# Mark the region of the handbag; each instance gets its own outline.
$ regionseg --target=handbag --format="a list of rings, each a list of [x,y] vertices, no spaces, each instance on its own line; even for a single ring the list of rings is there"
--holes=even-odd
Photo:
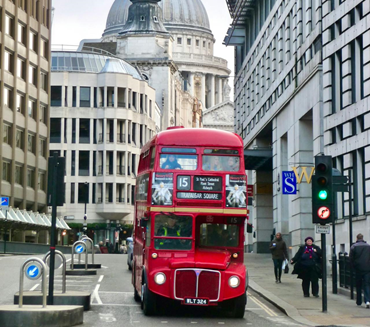
[[[284,273],[287,273],[285,274],[289,273],[289,268],[288,261],[286,258],[283,263],[283,267],[282,267],[284,271]]]

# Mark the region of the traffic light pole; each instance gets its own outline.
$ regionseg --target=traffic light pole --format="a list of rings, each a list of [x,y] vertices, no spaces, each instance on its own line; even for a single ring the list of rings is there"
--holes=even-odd
[[[352,174],[351,170],[348,170],[349,186],[349,247],[351,247],[353,243],[353,242],[352,234],[353,236],[352,216]],[[351,299],[354,299],[354,292],[353,273],[353,268],[351,264],[350,266],[350,293]]]
[[[327,276],[326,257],[326,234],[321,234],[321,238],[322,258],[322,312],[327,312]]]
[[[51,197],[52,211],[52,220],[50,238],[50,252],[49,287],[48,305],[53,305],[54,281],[55,256],[55,233],[56,227],[57,205],[57,185],[56,185],[58,173],[58,156],[57,152],[54,152],[53,157],[53,165],[52,163],[53,170],[51,173],[49,170],[49,174],[52,174],[53,178],[52,183]]]

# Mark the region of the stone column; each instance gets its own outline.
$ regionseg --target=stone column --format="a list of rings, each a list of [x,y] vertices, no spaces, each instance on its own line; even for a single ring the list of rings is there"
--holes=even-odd
[[[218,77],[218,91],[217,104],[221,103],[223,100],[223,81],[221,77]]]
[[[206,109],[206,76],[205,74],[201,74],[201,99],[200,99],[202,103],[203,109]]]
[[[209,99],[209,107],[213,107],[215,104],[215,75],[210,75],[210,82]]]
[[[188,91],[193,97],[194,95],[194,73],[190,72],[188,74]]]

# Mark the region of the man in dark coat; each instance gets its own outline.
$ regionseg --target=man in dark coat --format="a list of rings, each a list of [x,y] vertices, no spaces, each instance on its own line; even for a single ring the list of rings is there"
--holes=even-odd
[[[287,247],[285,242],[282,238],[282,236],[280,232],[278,232],[275,237],[275,238],[270,244],[270,250],[272,254],[272,258],[274,263],[274,271],[276,283],[281,283],[282,267],[284,260],[287,259],[288,261],[288,256]]]
[[[305,240],[305,245],[300,246],[299,250],[291,261],[292,264],[295,264],[292,274],[297,274],[298,278],[302,279],[302,286],[304,297],[309,297],[309,293],[310,283],[312,284],[312,293],[314,297],[319,297],[319,288],[318,279],[321,278],[321,258],[322,250],[317,246],[313,244],[313,240],[314,241],[312,237],[307,237]]]
[[[356,243],[352,245],[350,252],[350,259],[351,263],[355,270],[356,274],[356,284],[357,298],[356,302],[359,307],[362,303],[362,287],[364,291],[364,301],[367,308],[370,308],[370,245],[366,243],[363,239],[363,235],[361,233],[357,235],[357,239]]]

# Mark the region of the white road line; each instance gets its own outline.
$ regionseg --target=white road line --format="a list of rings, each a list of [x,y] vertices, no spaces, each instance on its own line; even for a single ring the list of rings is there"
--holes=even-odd
[[[134,293],[132,292],[123,292],[107,291],[100,291],[99,293],[114,294],[128,294],[132,295]]]
[[[104,277],[104,275],[101,275],[98,281],[98,283],[101,283]]]
[[[100,304],[96,303],[91,303],[92,306],[112,306],[129,307],[138,307],[141,305],[139,304],[125,304],[109,303]]]
[[[67,259],[66,262],[67,262],[71,261],[71,257],[70,259]]]
[[[95,289],[94,290],[95,297],[98,303],[99,304],[103,304],[100,298],[99,293],[100,284],[97,284]]]
[[[36,284],[35,286],[30,289],[30,291],[34,291],[39,285],[40,284]]]
[[[102,265],[101,267],[105,269],[108,269],[108,267]]]

